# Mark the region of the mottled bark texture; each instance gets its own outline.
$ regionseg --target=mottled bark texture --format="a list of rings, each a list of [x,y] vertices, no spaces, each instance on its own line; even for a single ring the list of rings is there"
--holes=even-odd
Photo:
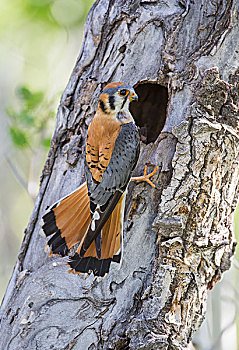
[[[238,135],[239,77],[239,3],[235,0],[143,0],[101,0],[96,2],[89,14],[85,27],[85,36],[81,52],[60,104],[50,152],[42,174],[40,191],[25,236],[15,269],[2,305],[1,318],[1,349],[92,349],[186,349],[194,333],[202,323],[206,308],[207,292],[229,267],[235,244],[232,231],[232,218],[238,195],[238,163],[239,139]],[[132,106],[132,111],[142,132],[141,154],[135,174],[140,175],[146,162],[160,166],[160,171],[154,178],[156,190],[145,184],[131,184],[128,195],[125,228],[123,263],[119,270],[115,265],[103,280],[95,280],[92,275],[86,279],[67,273],[66,259],[55,257],[49,258],[44,251],[46,240],[39,235],[41,217],[46,207],[75,188],[84,181],[82,151],[88,125],[95,111],[100,90],[110,81],[123,81],[135,86],[140,99],[139,105]]]

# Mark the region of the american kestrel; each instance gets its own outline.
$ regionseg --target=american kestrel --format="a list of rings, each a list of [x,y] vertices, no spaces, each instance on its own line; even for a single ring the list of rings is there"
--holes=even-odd
[[[119,263],[121,259],[121,251],[123,236],[124,206],[127,187],[138,159],[140,142],[139,133],[129,109],[130,102],[139,99],[132,86],[122,83],[110,83],[103,90],[100,96],[96,113],[89,126],[85,149],[84,164],[86,181],[72,193],[52,205],[43,217],[44,224],[42,228],[47,236],[53,235],[48,242],[51,252],[63,256],[67,255],[70,248],[79,243],[78,248],[74,256],[70,257],[69,264],[73,272],[84,273],[89,273],[93,272],[94,276],[104,276],[108,271],[112,261]],[[147,176],[146,170],[143,178],[132,178],[132,180],[144,180],[152,184],[149,179],[157,169]]]

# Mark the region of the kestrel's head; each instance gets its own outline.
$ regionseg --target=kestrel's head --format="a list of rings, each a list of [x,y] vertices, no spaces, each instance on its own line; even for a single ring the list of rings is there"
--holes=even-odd
[[[134,88],[127,84],[123,83],[115,82],[116,83],[111,83],[107,85],[106,85],[101,94],[99,100],[99,107],[103,112],[107,114],[116,113],[116,114],[120,112],[120,111],[124,111],[128,110],[129,106],[129,103],[134,100],[138,101],[138,97],[134,90]]]

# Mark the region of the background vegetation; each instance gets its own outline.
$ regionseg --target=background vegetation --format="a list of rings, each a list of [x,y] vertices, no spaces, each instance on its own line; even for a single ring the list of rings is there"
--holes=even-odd
[[[61,95],[67,83],[80,49],[83,33],[83,25],[89,10],[94,0],[0,0],[1,19],[0,26],[0,87],[1,91],[0,102],[0,204],[0,301],[3,296],[20,248],[24,230],[29,219],[35,197],[38,191],[40,173],[46,158],[55,121],[56,110]],[[232,269],[226,273],[222,282],[217,284],[213,291],[209,292],[208,313],[203,326],[195,339],[195,343],[198,349],[233,350],[239,349],[239,265],[238,251]],[[239,209],[235,217],[235,230],[237,235],[239,224]]]
[[[78,55],[83,35],[83,25],[94,0],[0,0],[1,19],[0,24],[0,91],[0,169],[0,276],[0,299],[2,299],[20,247],[24,230],[29,220],[35,197],[38,191],[40,174],[48,152],[51,136],[54,128],[56,111],[62,93],[66,85]]]

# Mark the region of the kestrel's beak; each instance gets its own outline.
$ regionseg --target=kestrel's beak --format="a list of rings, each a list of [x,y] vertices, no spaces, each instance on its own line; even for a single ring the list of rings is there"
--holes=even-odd
[[[132,101],[138,101],[138,95],[134,92],[132,92],[129,96],[129,100]]]

